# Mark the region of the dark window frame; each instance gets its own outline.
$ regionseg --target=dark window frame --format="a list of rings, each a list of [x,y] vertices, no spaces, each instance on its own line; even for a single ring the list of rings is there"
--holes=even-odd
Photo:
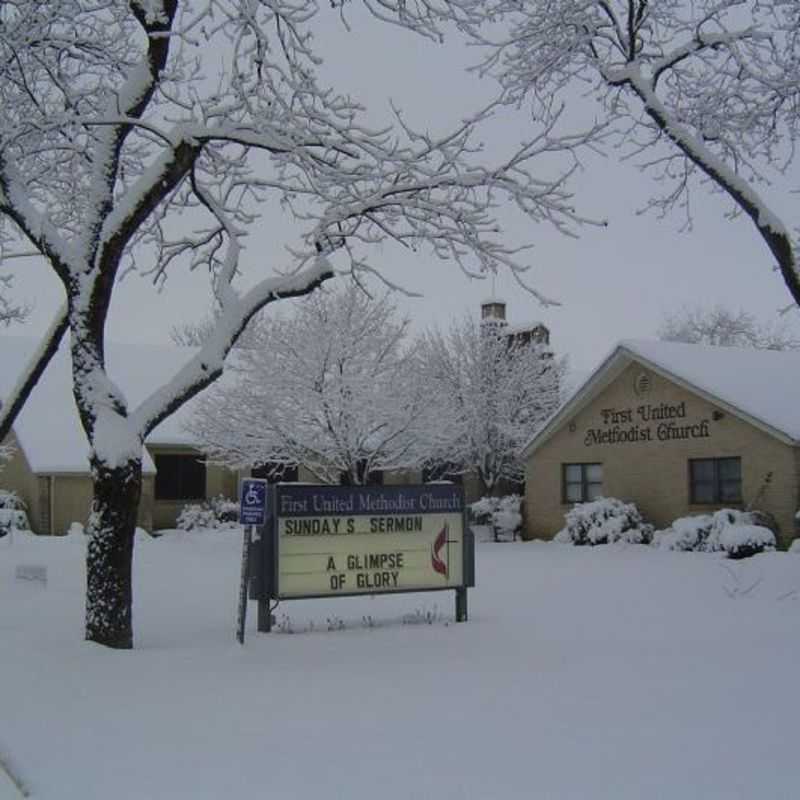
[[[688,464],[689,496],[690,505],[712,505],[739,504],[743,502],[742,495],[742,469],[740,456],[728,456],[724,457],[701,458],[689,459]],[[725,463],[738,465],[738,478],[723,477],[721,467]],[[696,477],[696,471],[699,464],[711,465],[711,478],[707,480],[701,480]],[[711,488],[711,499],[698,499],[700,486]],[[723,491],[724,485],[736,487],[736,497],[729,496],[729,491]]]
[[[385,483],[385,475],[384,470],[379,469],[375,470],[371,470],[365,475],[367,467],[367,459],[359,459],[356,465],[358,473],[359,485],[374,486],[383,486]],[[339,485],[344,486],[349,486],[354,485],[351,481],[347,471],[341,471],[339,475]]]
[[[603,462],[571,462],[569,463],[562,463],[561,487],[562,499],[562,504],[571,505],[576,503],[589,502],[589,487],[598,485],[602,496],[603,476]],[[581,478],[580,482],[567,480],[567,473],[569,467],[579,467],[581,471]],[[600,482],[588,480],[588,467],[599,467],[601,471],[601,478]],[[568,485],[575,486],[580,486],[580,499],[569,499],[567,489]]]
[[[195,454],[160,453],[154,455],[153,459],[156,467],[156,473],[154,489],[154,500],[159,501],[188,501],[205,500],[207,480],[206,465],[201,455]]]
[[[298,466],[294,465],[281,464],[277,462],[267,462],[251,468],[251,477],[258,478],[266,480],[268,484],[285,483],[293,483],[299,481],[299,470]]]
[[[443,462],[437,462],[423,467],[421,474],[421,479],[422,483],[426,483],[442,481],[447,481],[457,485],[463,485],[463,474],[455,463]]]

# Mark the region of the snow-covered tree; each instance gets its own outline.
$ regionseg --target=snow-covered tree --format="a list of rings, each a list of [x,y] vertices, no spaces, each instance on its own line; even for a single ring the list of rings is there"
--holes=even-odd
[[[503,241],[492,212],[500,198],[508,198],[533,219],[563,226],[578,222],[562,176],[543,182],[531,173],[536,157],[579,147],[587,137],[556,139],[548,125],[516,152],[487,165],[473,130],[492,110],[482,111],[439,138],[410,129],[398,114],[396,127],[376,131],[351,97],[321,84],[311,28],[327,13],[329,24],[340,24],[345,4],[293,0],[18,0],[0,4],[0,231],[4,265],[23,270],[30,254],[44,259],[65,290],[65,305],[44,338],[37,357],[0,414],[0,441],[67,329],[70,333],[74,398],[89,445],[94,497],[88,528],[86,638],[119,649],[133,645],[131,568],[136,514],[140,497],[143,441],[152,429],[221,374],[224,359],[251,317],[271,302],[308,293],[333,275],[332,258],[351,271],[379,271],[368,259],[369,246],[386,239],[452,259],[468,272],[521,267],[517,252]],[[104,344],[112,299],[121,276],[135,270],[159,283],[180,266],[207,271],[218,314],[216,327],[187,365],[134,409],[110,378]],[[347,4],[348,13],[367,13],[438,42],[438,18],[427,1],[385,0],[378,4]],[[272,253],[247,248],[249,231],[282,231],[289,221],[300,229],[297,245],[281,264]]]
[[[669,341],[722,346],[777,350],[800,349],[800,337],[792,333],[786,321],[767,323],[761,322],[752,314],[743,310],[733,311],[720,305],[710,307],[684,308],[677,312],[666,315],[658,332],[659,338]]]
[[[475,472],[480,479],[486,494],[491,494],[499,489],[502,482],[521,482],[525,476],[521,454],[524,446],[558,405],[565,362],[555,357],[550,347],[528,337],[511,334],[506,326],[495,321],[480,322],[468,317],[454,323],[446,333],[431,331],[422,339],[420,359],[430,400],[427,409],[428,430],[427,438],[432,464],[447,464],[451,472]]]
[[[258,320],[252,331],[249,347],[239,350],[230,367],[237,377],[228,384],[218,384],[201,398],[190,426],[209,458],[235,468],[261,465],[304,466],[321,483],[338,483],[343,475],[351,485],[365,484],[371,472],[416,466],[417,424],[425,399],[408,343],[408,321],[400,317],[390,298],[372,299],[354,283],[337,289],[321,290],[300,302],[292,316]]]
[[[766,246],[796,304],[800,304],[800,270],[797,235],[777,211],[777,193],[769,197],[771,179],[796,185],[796,174],[790,173],[800,132],[800,4],[795,0],[489,0],[480,4],[483,20],[463,23],[487,49],[483,68],[499,77],[512,103],[530,100],[534,119],[545,120],[560,112],[565,99],[574,104],[577,95],[597,97],[618,136],[622,155],[635,158],[658,179],[665,191],[650,202],[661,213],[680,208],[691,225],[690,188],[697,177],[732,200],[732,216],[746,214]],[[477,12],[474,0],[443,1],[443,6],[457,6],[462,17]]]

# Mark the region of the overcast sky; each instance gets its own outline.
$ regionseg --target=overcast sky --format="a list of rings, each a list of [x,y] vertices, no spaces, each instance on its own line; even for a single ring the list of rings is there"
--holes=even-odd
[[[682,219],[637,214],[654,187],[651,177],[642,176],[633,164],[622,164],[613,157],[591,157],[573,184],[577,208],[589,216],[608,219],[608,228],[585,228],[577,240],[566,238],[549,228],[507,218],[509,242],[531,241],[536,247],[526,257],[532,268],[528,278],[541,292],[562,302],[560,307],[544,308],[506,275],[497,276],[494,293],[507,301],[509,319],[513,324],[541,320],[550,328],[553,347],[570,356],[574,371],[590,370],[621,338],[653,337],[664,314],[686,305],[721,303],[735,309],[743,308],[766,320],[791,301],[779,275],[772,271],[768,252],[746,220],[725,221],[726,202],[700,187],[693,196],[694,231],[681,234]],[[389,98],[404,109],[411,124],[442,132],[491,94],[492,84],[462,70],[476,56],[451,44],[436,46],[397,31],[387,31],[351,12],[352,31],[344,31],[328,16],[317,40],[326,62],[321,72],[323,82],[347,90],[367,104],[375,121],[388,119]],[[469,280],[453,265],[386,246],[377,256],[391,280],[425,296],[420,299],[400,298],[398,302],[419,329],[432,325],[447,326],[454,317],[477,312],[480,302],[492,294],[492,282]],[[208,309],[204,275],[174,274],[159,294],[136,275],[128,276],[117,294],[109,337],[125,341],[165,342],[172,325],[201,318]],[[276,223],[267,207],[259,231],[247,241],[242,263],[252,274],[287,264],[283,238],[285,222]],[[35,334],[48,322],[61,297],[60,287],[46,268],[32,266],[27,280],[18,280],[18,295],[36,306],[26,333]],[[523,114],[507,112],[486,135],[487,162],[530,134]],[[796,218],[790,210],[798,199],[762,188],[787,223]],[[574,118],[592,118],[591,101],[575,99]]]

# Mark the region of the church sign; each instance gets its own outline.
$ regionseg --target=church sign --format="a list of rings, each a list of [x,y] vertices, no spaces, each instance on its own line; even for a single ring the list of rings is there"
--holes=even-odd
[[[474,584],[474,544],[465,522],[465,505],[462,487],[447,484],[383,487],[344,487],[280,484],[273,487],[268,506],[272,513],[261,539],[260,599],[283,600],[351,595],[446,590],[456,591],[456,621],[466,620],[466,588]],[[268,630],[271,620],[265,619],[258,629]]]
[[[584,446],[603,445],[611,445],[648,442],[666,442],[709,438],[711,434],[710,422],[709,418],[695,419],[689,418],[686,401],[673,404],[665,403],[648,403],[635,406],[602,408],[599,413],[596,425],[587,429],[583,439]]]

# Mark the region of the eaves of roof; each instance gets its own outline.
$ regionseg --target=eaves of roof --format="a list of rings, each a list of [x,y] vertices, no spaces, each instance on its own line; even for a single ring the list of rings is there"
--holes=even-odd
[[[622,344],[618,344],[612,351],[528,442],[523,449],[523,457],[527,459],[561,428],[568,420],[583,409],[620,375],[631,363],[636,362],[671,382],[750,424],[782,442],[791,446],[800,446],[800,442],[787,432],[778,428],[766,421],[743,410],[729,401],[701,387],[634,351]]]

